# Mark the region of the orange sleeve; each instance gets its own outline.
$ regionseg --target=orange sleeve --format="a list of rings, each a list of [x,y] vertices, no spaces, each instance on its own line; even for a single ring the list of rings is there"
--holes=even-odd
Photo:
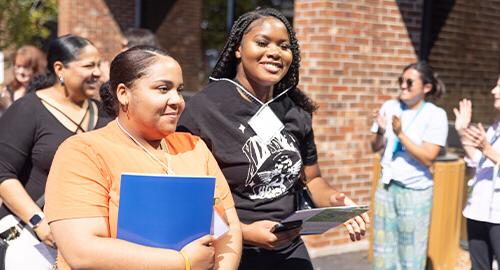
[[[198,142],[207,156],[208,162],[207,160],[208,175],[215,176],[216,180],[215,197],[220,199],[223,203],[225,209],[234,208],[234,203],[232,195],[228,184],[214,157],[204,142],[200,139]]]
[[[49,222],[64,219],[87,217],[108,217],[108,212],[109,190],[110,184],[101,161],[98,156],[85,141],[78,136],[70,138],[60,145],[52,164],[48,178],[46,188],[46,202],[44,210]]]

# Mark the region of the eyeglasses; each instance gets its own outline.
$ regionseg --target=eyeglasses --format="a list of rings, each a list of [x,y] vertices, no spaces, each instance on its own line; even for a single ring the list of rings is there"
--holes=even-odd
[[[404,80],[403,77],[399,77],[398,80],[399,85],[401,86],[404,83],[402,82],[406,82],[407,88],[411,88],[413,84],[413,80],[412,79],[408,79]]]

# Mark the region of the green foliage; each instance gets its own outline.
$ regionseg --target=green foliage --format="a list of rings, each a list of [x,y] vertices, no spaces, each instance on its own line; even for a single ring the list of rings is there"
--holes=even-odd
[[[203,5],[202,35],[203,48],[205,55],[205,69],[206,74],[209,74],[217,58],[218,51],[222,50],[228,36],[228,30],[226,28],[227,0],[203,0],[204,6]],[[246,12],[254,9],[259,6],[262,7],[271,7],[281,11],[292,21],[294,0],[234,0],[234,15],[233,22],[241,15]],[[208,52],[211,56],[207,55]]]
[[[42,41],[50,36],[51,32],[48,24],[57,20],[57,0],[0,0],[0,30],[0,49],[4,49],[10,47],[18,47],[25,44],[34,44],[40,46]]]
[[[202,25],[203,29],[202,36],[204,48],[222,49],[225,43],[227,36],[226,22],[227,6],[227,0],[204,0],[203,15],[203,20]],[[258,6],[263,7],[272,7],[282,11],[285,9],[293,10],[293,0],[235,0],[234,15],[233,21],[246,12],[252,10]],[[285,14],[286,17],[289,14]]]

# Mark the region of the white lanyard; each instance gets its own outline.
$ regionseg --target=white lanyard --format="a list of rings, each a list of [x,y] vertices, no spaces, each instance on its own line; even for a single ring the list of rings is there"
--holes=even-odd
[[[288,88],[278,95],[265,103],[264,103],[247,90],[240,84],[230,79],[226,78],[220,78],[209,77],[210,80],[219,81],[223,80],[231,83],[238,87],[241,90],[246,93],[249,97],[253,98],[256,102],[263,106],[265,106],[269,104],[278,98],[286,93],[291,89],[293,88],[293,86]],[[263,108],[261,107],[259,110],[260,110]]]
[[[116,120],[118,125],[121,130],[141,148],[144,152],[148,154],[149,157],[159,164],[165,169],[167,174],[174,175],[176,175],[175,174],[171,168],[166,164],[159,159],[154,155],[136,139],[122,126],[118,118]],[[165,147],[165,150],[168,154],[168,148]],[[169,158],[170,157],[166,156],[168,163]],[[163,143],[163,138],[162,141]]]
[[[269,107],[268,105],[275,100],[289,91],[292,87],[288,88],[278,95],[265,103],[261,101],[252,94],[241,85],[234,81],[230,79],[224,78],[217,79],[217,78],[210,77],[211,80],[219,81],[222,80],[227,81],[235,85],[250,97],[254,99],[261,106],[255,114],[251,118],[248,122],[248,124],[260,139],[263,143],[268,144],[274,136],[280,132],[284,127],[283,123],[280,120],[275,114]]]

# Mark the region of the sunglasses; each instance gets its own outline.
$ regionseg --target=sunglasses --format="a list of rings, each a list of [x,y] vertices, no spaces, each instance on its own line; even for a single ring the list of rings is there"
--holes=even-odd
[[[413,84],[413,80],[412,79],[408,79],[404,80],[403,77],[399,77],[398,80],[399,85],[401,86],[404,83],[402,82],[406,82],[407,88],[411,88]]]

